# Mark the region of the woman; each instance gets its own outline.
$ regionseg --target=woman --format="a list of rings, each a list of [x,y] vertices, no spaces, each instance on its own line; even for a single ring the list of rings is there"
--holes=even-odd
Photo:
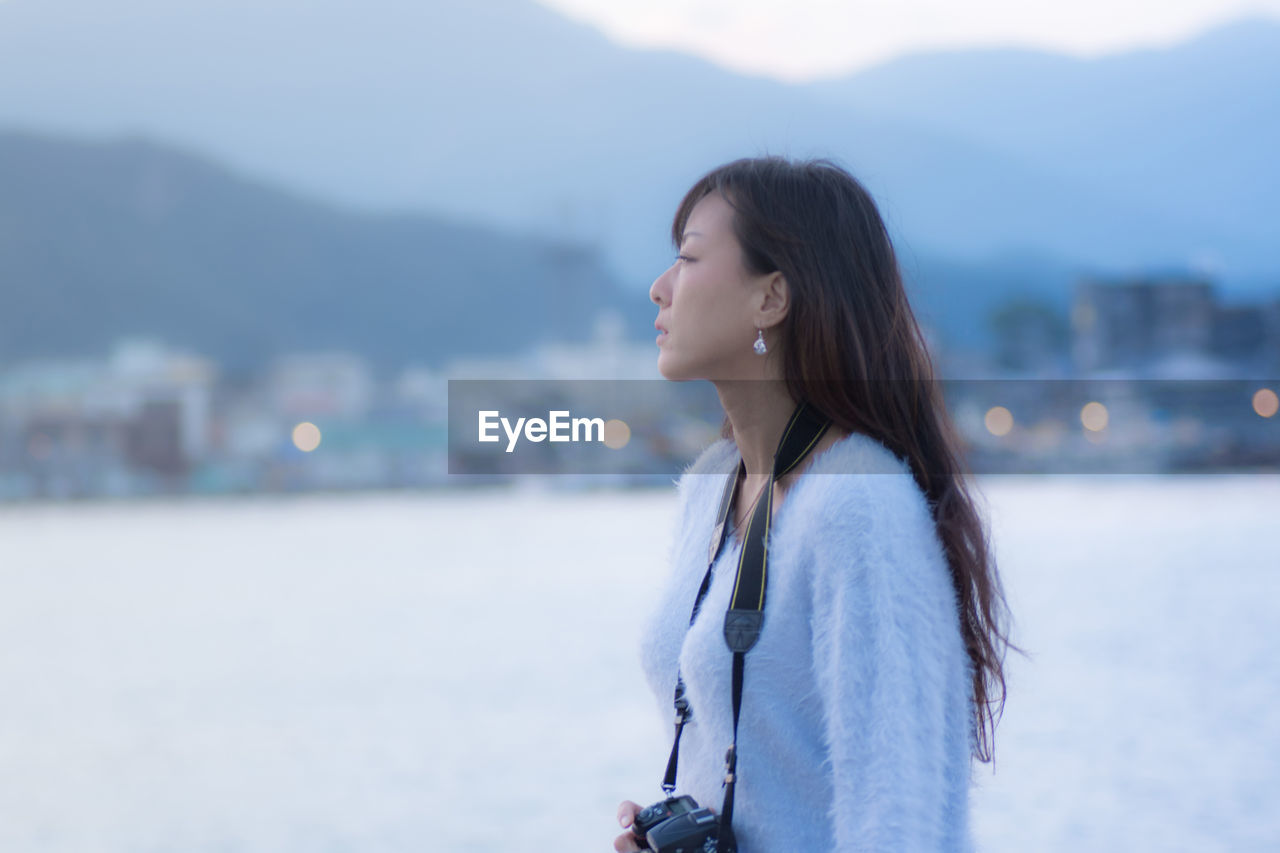
[[[905,294],[891,242],[870,195],[852,176],[828,159],[797,162],[767,157],[734,161],[707,173],[685,194],[671,233],[679,255],[649,290],[656,305],[660,372],[669,380],[707,379],[715,384],[726,415],[721,435],[682,475],[670,578],[644,632],[641,661],[665,720],[671,720],[677,683],[690,707],[664,789],[720,812],[728,769],[733,775],[731,825],[739,853],[807,851],[970,851],[968,804],[971,756],[990,762],[995,720],[987,690],[999,684],[1003,708],[1004,600],[981,518],[966,487],[959,446],[933,377],[929,356]],[[725,615],[749,526],[769,517],[764,624],[745,660],[736,738],[732,706],[733,654],[726,644]],[[800,411],[814,412],[825,425],[793,468],[773,476],[785,429]],[[642,849],[632,828],[641,805],[627,800],[619,806],[616,851]],[[726,767],[726,747],[735,742],[736,768]],[[716,514],[729,499],[722,540]]]

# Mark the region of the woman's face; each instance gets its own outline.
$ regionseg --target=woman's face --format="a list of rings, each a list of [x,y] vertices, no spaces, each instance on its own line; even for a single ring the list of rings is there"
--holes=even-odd
[[[714,191],[697,202],[687,220],[679,255],[673,264],[650,287],[650,299],[660,307],[655,325],[661,331],[656,341],[659,347],[658,370],[669,380],[746,378],[753,374],[751,359],[763,360],[752,349],[756,334],[752,300],[755,289],[742,263],[741,248],[731,228],[733,208]]]

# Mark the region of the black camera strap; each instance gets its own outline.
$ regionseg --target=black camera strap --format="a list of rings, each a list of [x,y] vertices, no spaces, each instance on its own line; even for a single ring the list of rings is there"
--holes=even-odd
[[[725,797],[720,816],[720,850],[726,851],[734,848],[731,825],[736,774],[737,735],[741,705],[746,654],[758,640],[763,622],[767,575],[768,539],[773,513],[773,488],[775,481],[798,465],[826,432],[831,423],[805,401],[795,408],[783,432],[769,479],[746,524],[743,547],[739,556],[732,597],[724,620],[724,638],[733,655],[732,693],[733,741],[726,754]],[[690,625],[696,620],[701,604],[710,586],[713,564],[723,546],[737,480],[746,470],[740,455],[738,464],[726,482],[711,539],[708,567],[695,600]],[[676,710],[674,741],[662,787],[669,797],[675,789],[680,735],[691,714],[682,679],[678,671],[674,702]]]

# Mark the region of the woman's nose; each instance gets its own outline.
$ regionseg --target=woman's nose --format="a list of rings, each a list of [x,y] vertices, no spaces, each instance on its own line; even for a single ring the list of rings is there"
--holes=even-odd
[[[651,286],[649,290],[650,300],[661,307],[663,304],[663,299],[665,295],[665,280],[668,273],[665,272],[657,278]]]

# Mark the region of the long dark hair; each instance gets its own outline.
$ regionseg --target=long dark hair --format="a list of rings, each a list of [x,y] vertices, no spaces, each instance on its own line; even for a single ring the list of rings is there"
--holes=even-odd
[[[963,637],[972,667],[974,753],[982,762],[993,762],[994,730],[1007,695],[1002,663],[1007,648],[1013,648],[1002,625],[1008,613],[985,525],[971,490],[962,444],[946,409],[923,334],[910,307],[892,243],[872,197],[862,184],[829,157],[795,162],[779,156],[738,159],[701,176],[682,199],[673,222],[672,238],[678,250],[687,219],[699,199],[717,191],[734,210],[733,230],[742,248],[744,269],[756,276],[781,270],[791,291],[790,308],[776,333],[786,387],[794,400],[806,401],[842,428],[871,436],[909,464],[915,480],[927,498],[957,593]],[[1000,694],[998,713],[988,695],[998,685]],[[733,437],[727,416],[720,434]]]

